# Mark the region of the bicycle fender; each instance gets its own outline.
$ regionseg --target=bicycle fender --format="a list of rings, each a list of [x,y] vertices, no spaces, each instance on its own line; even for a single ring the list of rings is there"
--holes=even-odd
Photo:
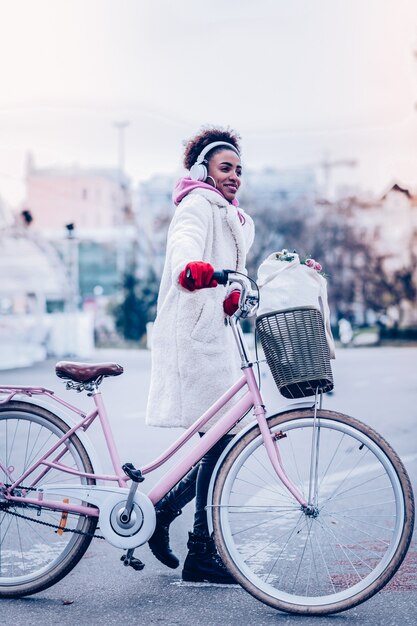
[[[52,403],[45,400],[39,396],[31,397],[25,394],[17,394],[13,397],[13,401],[19,401],[39,406],[51,412],[61,419],[65,424],[71,428],[77,423],[76,418],[70,414],[62,407],[56,403]],[[81,428],[75,433],[84,447],[91,461],[93,468],[95,474],[103,474],[102,467],[97,453],[91,441],[85,432]],[[97,480],[97,485],[104,483],[102,481]]]
[[[212,502],[214,486],[218,471],[224,459],[230,450],[239,440],[245,436],[247,432],[257,425],[257,420],[254,419],[238,433],[233,438],[229,443],[219,458],[213,471],[209,486],[207,500],[208,505],[206,510],[209,533],[213,534],[212,508],[211,504]],[[281,407],[271,415],[266,414],[266,418],[272,417],[281,414],[298,409],[311,408],[314,406],[314,400],[306,401],[305,400],[285,405]]]

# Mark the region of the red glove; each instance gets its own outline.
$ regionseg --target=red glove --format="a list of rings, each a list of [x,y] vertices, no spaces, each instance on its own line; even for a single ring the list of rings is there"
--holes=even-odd
[[[179,281],[180,285],[190,291],[193,291],[197,289],[216,287],[217,285],[217,281],[213,280],[214,269],[211,264],[201,261],[189,262],[179,276]]]
[[[223,307],[224,311],[228,316],[232,316],[236,312],[238,308],[240,296],[240,290],[233,290],[229,295],[223,302]]]

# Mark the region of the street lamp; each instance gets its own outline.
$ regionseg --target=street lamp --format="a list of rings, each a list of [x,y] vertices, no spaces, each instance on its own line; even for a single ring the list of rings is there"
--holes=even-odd
[[[65,225],[67,233],[67,265],[68,287],[68,292],[66,304],[67,313],[69,314],[68,325],[68,333],[69,343],[66,351],[69,356],[76,356],[77,350],[77,313],[79,302],[79,279],[78,256],[78,242],[75,236],[75,223],[69,223]]]

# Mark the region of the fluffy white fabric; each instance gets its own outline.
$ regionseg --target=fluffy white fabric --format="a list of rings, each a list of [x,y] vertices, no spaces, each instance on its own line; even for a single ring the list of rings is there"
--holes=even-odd
[[[260,289],[260,304],[257,314],[259,316],[270,312],[292,308],[307,306],[312,306],[321,312],[325,328],[326,337],[329,349],[330,358],[335,359],[335,347],[331,329],[329,308],[327,294],[327,284],[325,278],[314,269],[300,263],[299,257],[295,252],[293,261],[282,261],[277,258],[277,253],[273,253],[265,259],[259,268],[257,282]]]
[[[231,331],[224,323],[223,302],[228,293],[223,286],[191,292],[181,287],[178,281],[180,273],[188,262],[201,260],[209,263],[216,269],[234,269],[245,273],[246,255],[254,239],[253,220],[240,209],[245,218],[245,224],[240,222],[236,209],[217,193],[203,189],[195,189],[186,196],[178,206],[168,232],[166,259],[159,292],[157,314],[152,337],[152,371],[146,421],[148,425],[187,428],[222,394],[241,376],[239,358]]]

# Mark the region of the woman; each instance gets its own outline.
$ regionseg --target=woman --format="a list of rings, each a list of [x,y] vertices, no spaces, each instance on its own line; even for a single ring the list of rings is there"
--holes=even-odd
[[[253,221],[238,206],[236,195],[241,183],[241,167],[239,137],[233,131],[211,128],[202,131],[185,145],[184,165],[191,175],[179,180],[174,190],[173,199],[177,207],[168,234],[166,259],[159,292],[157,312],[152,341],[152,372],[146,423],[155,426],[187,428],[241,376],[239,360],[230,330],[225,324],[225,315],[232,315],[237,309],[239,291],[212,288],[218,285],[212,278],[214,269],[227,268],[245,272],[246,255],[254,238]],[[177,568],[180,562],[170,549],[168,530],[170,524],[181,512],[182,507],[196,496],[196,508],[193,531],[189,534],[188,551],[182,574],[183,580],[229,583],[234,582],[221,561],[208,530],[206,510],[207,492],[213,468],[232,435],[225,435],[208,453],[156,506],[157,526],[148,544],[155,556],[168,567]]]

